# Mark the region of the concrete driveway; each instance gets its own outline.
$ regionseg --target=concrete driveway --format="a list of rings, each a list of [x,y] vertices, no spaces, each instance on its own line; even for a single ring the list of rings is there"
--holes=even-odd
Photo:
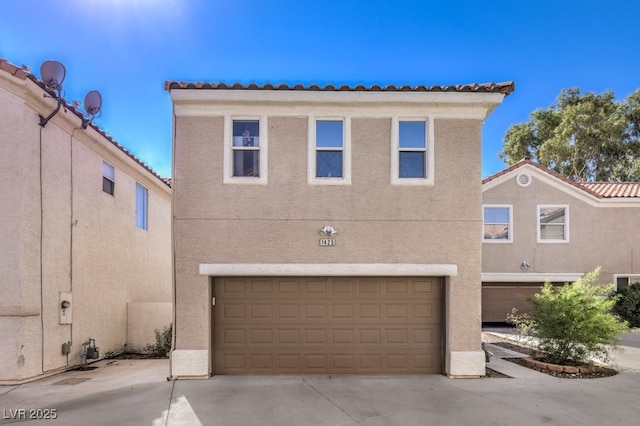
[[[412,376],[216,376],[208,380],[180,381],[167,381],[168,361],[121,360],[101,361],[95,364],[100,368],[90,371],[72,371],[18,386],[0,386],[0,424],[87,425],[345,425],[574,425],[628,425],[637,422],[637,397],[640,393],[640,374],[630,372],[603,379],[580,380],[558,379],[516,365],[500,359],[492,359],[488,366],[498,369],[507,368],[514,378],[451,379],[438,375]],[[10,418],[18,409],[47,408],[56,410],[57,418],[50,420],[34,420]]]
[[[622,334],[621,337],[621,345],[625,346],[630,347],[640,348],[640,331],[636,331],[634,332],[627,332]]]

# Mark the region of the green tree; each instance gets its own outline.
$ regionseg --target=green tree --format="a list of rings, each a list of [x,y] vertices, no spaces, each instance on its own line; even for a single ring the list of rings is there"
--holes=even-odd
[[[512,125],[507,131],[504,137],[503,149],[499,156],[509,164],[513,164],[528,156],[543,165],[575,181],[640,181],[640,88],[623,102],[616,101],[613,92],[609,91],[600,94],[589,92],[582,95],[577,87],[562,90],[555,104],[546,109],[535,110],[530,115],[530,121]]]
[[[640,282],[636,282],[616,292],[616,302],[612,311],[617,314],[622,319],[628,322],[631,327],[640,328]]]
[[[613,284],[603,285],[596,284],[600,269],[599,267],[578,280],[560,287],[555,287],[549,282],[545,283],[540,293],[527,298],[532,308],[531,314],[511,315],[509,319],[523,335],[534,339],[539,350],[546,354],[545,358],[548,362],[565,365],[580,364],[586,362],[591,358],[596,357],[602,360],[608,360],[612,349],[619,343],[618,335],[628,329],[627,323],[618,319],[611,311],[618,297],[605,298],[613,289]]]

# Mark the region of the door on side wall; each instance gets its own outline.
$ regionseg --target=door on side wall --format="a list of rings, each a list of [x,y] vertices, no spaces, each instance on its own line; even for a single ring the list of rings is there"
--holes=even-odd
[[[324,277],[244,278],[217,278],[213,280],[215,303],[213,318],[213,374],[406,374],[442,372],[442,280],[438,278],[382,278]]]

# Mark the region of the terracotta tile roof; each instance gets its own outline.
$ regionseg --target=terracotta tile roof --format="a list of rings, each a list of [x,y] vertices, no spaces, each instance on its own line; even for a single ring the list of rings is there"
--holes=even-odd
[[[0,58],[0,70],[4,71],[22,80],[29,79],[50,95],[55,96],[54,92],[47,89],[43,82],[30,72],[26,66],[19,67],[10,63],[5,58]],[[102,137],[112,144],[157,178],[170,187],[170,183],[160,176],[141,160],[115,140],[102,129],[98,127],[95,123],[91,122],[89,126],[99,133]],[[63,99],[63,104],[65,108],[73,113],[81,119],[85,118],[83,114],[77,107]]]
[[[580,185],[600,195],[604,198],[640,198],[640,182],[625,182],[621,183],[607,182],[591,182],[587,183],[581,183]]]
[[[378,92],[468,92],[491,93],[502,93],[508,95],[515,90],[515,85],[513,81],[498,83],[491,83],[455,85],[434,85],[430,86],[420,85],[416,86],[404,85],[389,85],[383,86],[375,84],[370,86],[360,84],[353,86],[345,84],[337,86],[332,84],[321,86],[317,84],[304,85],[300,83],[291,85],[286,83],[275,84],[269,83],[260,84],[254,83],[245,84],[239,83],[229,83],[219,82],[215,83],[199,82],[166,81],[164,86],[165,90],[184,89],[251,90],[287,90],[310,91],[355,91]]]
[[[30,75],[26,66],[18,67],[16,65],[9,63],[6,59],[0,58],[0,69],[14,76],[15,77],[23,80],[27,78],[28,75]]]
[[[482,180],[483,185],[496,179],[508,173],[525,165],[530,165],[562,181],[594,196],[598,198],[640,198],[640,182],[624,182],[620,183],[612,182],[575,182],[560,174],[543,166],[527,157],[503,170]]]

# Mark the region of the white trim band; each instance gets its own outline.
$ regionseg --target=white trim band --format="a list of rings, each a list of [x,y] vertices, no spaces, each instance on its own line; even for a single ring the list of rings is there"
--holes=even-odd
[[[350,263],[334,264],[319,263],[315,264],[199,264],[199,274],[209,276],[456,276],[458,271],[456,264],[401,264],[379,263],[364,264],[360,263],[348,264]]]
[[[583,277],[585,273],[519,273],[515,272],[511,273],[483,272],[481,278],[483,282],[543,282],[547,281],[556,282],[573,282]]]

